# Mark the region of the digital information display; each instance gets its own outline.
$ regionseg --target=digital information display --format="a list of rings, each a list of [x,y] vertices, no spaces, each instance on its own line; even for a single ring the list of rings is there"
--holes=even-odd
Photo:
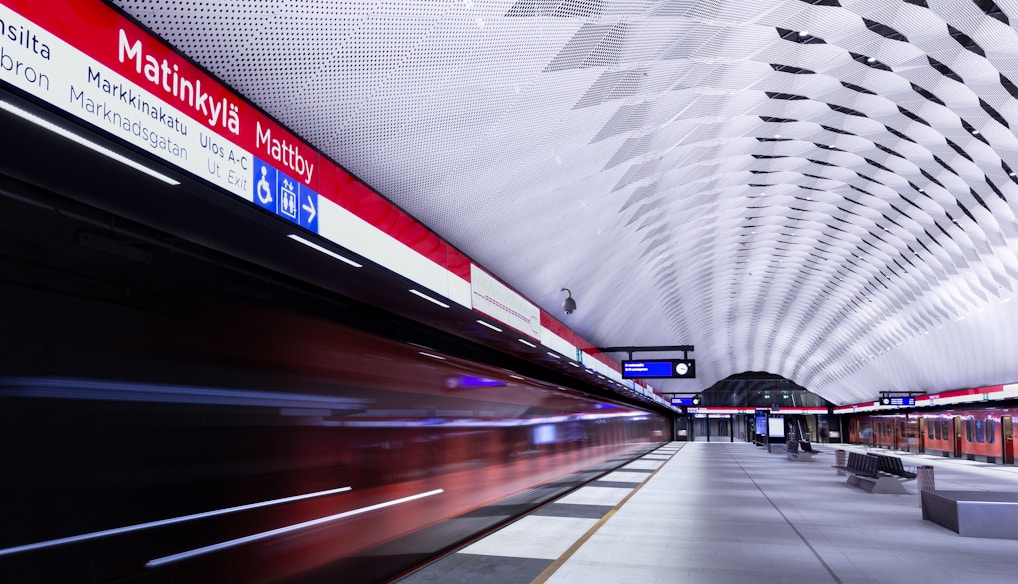
[[[671,398],[671,404],[675,406],[688,406],[699,405],[694,403],[694,397],[683,397],[679,398]]]
[[[623,361],[622,378],[627,379],[670,378],[695,378],[695,359],[667,359],[663,360]]]
[[[885,397],[880,400],[881,405],[890,406],[915,406],[915,397]]]
[[[762,436],[766,435],[768,428],[767,424],[768,414],[767,410],[757,410],[755,414],[755,433]]]

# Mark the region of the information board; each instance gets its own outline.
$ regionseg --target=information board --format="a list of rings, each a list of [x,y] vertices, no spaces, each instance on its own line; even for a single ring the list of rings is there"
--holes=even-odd
[[[626,360],[622,362],[622,375],[624,379],[678,378],[695,378],[695,359],[667,359],[665,360],[648,360],[634,361]]]
[[[785,438],[785,425],[783,416],[771,416],[768,420],[768,436],[771,438]]]
[[[755,413],[755,434],[766,437],[768,429],[767,423],[768,415],[768,410],[757,409]]]
[[[881,405],[888,406],[915,406],[915,397],[883,397],[880,401]]]

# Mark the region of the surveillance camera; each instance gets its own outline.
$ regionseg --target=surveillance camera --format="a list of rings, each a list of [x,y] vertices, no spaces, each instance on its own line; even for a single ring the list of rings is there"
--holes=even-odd
[[[571,296],[571,292],[569,289],[563,288],[562,291],[566,291],[568,293],[568,297],[563,301],[562,307],[564,311],[567,315],[573,313],[576,309],[576,304],[575,300]]]

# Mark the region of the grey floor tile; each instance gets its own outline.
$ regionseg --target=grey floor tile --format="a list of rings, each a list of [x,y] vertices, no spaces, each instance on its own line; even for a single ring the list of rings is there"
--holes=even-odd
[[[401,584],[529,584],[551,564],[551,560],[478,555],[457,553],[447,556],[400,580]]]
[[[586,518],[600,519],[615,507],[610,505],[571,504],[563,503],[554,503],[545,506],[532,513],[532,515],[539,516],[563,517]]]

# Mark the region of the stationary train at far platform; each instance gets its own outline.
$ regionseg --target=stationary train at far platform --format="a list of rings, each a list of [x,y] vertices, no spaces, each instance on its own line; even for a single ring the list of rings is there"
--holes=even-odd
[[[1018,405],[984,407],[888,414],[873,414],[853,416],[848,421],[848,441],[853,444],[999,464],[1015,464],[1015,446],[1013,428],[1013,418],[1018,416]]]

